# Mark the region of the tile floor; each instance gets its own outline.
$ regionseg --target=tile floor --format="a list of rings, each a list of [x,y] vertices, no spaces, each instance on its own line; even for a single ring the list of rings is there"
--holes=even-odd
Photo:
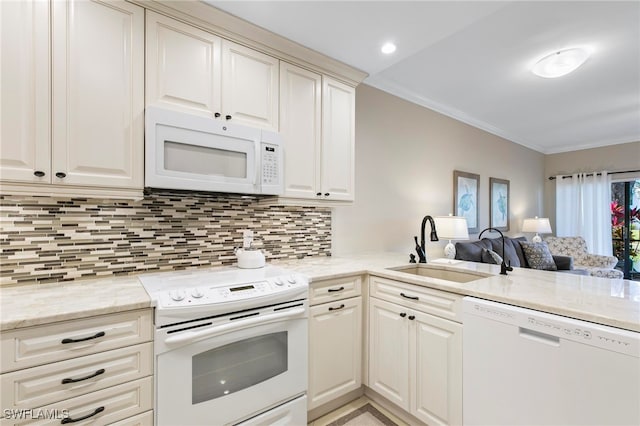
[[[363,396],[323,416],[308,424],[308,426],[325,426],[330,423],[350,412],[368,403],[369,403],[399,426],[410,426],[401,420],[382,407],[365,396]]]

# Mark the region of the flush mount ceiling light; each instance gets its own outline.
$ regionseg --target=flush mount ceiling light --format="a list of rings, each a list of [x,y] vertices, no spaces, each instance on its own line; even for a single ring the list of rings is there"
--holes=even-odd
[[[589,50],[582,48],[570,48],[554,52],[540,59],[533,67],[532,72],[537,75],[544,78],[554,78],[563,76],[575,70],[587,60],[590,54]]]
[[[381,48],[381,52],[385,54],[390,54],[396,51],[396,46],[394,43],[388,42],[387,41]]]

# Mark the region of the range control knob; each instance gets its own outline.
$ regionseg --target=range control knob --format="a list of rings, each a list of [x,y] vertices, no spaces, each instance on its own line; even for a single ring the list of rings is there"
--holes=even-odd
[[[200,298],[204,296],[204,293],[202,292],[200,288],[194,288],[191,293],[192,297],[196,298]]]
[[[285,285],[284,284],[284,283],[282,279],[280,278],[275,278],[274,281],[275,284],[279,286]]]
[[[287,280],[290,284],[294,284],[296,283],[296,279],[294,275],[290,276]]]
[[[180,301],[184,299],[185,297],[185,292],[182,290],[173,290],[169,292],[169,296],[175,301]]]

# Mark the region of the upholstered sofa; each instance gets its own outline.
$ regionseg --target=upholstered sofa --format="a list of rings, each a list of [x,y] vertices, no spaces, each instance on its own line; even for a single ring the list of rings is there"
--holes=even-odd
[[[505,245],[504,254],[502,251],[502,237],[492,239],[486,238],[480,240],[468,242],[456,242],[456,259],[484,263],[499,263],[489,253],[489,249],[496,253],[508,263],[510,262],[512,267],[519,267],[528,268],[530,267],[520,242],[527,242],[526,237],[505,237]],[[582,275],[588,275],[588,271],[581,269],[574,269],[573,260],[571,256],[557,254],[552,256],[558,272],[564,272]]]
[[[623,272],[614,268],[619,260],[615,257],[588,253],[586,242],[583,237],[550,237],[543,238],[547,244],[551,253],[555,255],[559,255],[572,256],[574,263],[574,267],[587,270],[591,276],[616,279],[623,278]]]

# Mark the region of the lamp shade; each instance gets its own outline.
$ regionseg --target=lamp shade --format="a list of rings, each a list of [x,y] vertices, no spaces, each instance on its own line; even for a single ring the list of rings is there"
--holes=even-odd
[[[536,217],[534,218],[530,218],[524,219],[522,228],[522,232],[543,233],[550,233],[552,232],[549,220],[548,218],[540,218]]]
[[[468,239],[469,237],[467,223],[466,219],[464,217],[456,216],[438,216],[434,218],[438,235],[441,239],[450,240],[455,240]]]
[[[444,249],[445,258],[454,259],[456,252],[455,247],[451,242],[451,240],[469,239],[467,223],[466,219],[463,217],[448,215],[450,216],[438,216],[434,218],[437,232],[442,240],[443,239],[450,240]]]

